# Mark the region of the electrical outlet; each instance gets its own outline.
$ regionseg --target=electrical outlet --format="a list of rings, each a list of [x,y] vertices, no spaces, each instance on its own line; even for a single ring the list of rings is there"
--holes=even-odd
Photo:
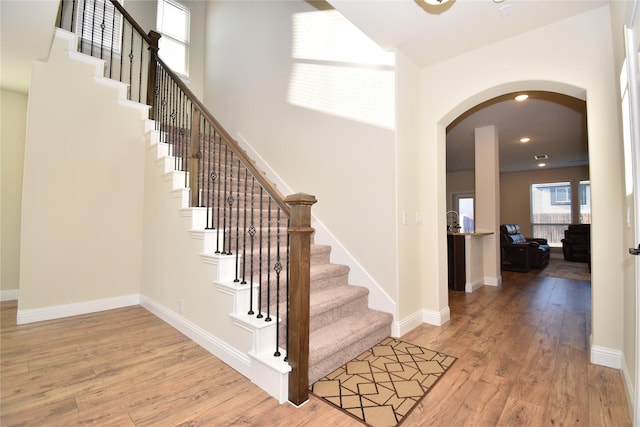
[[[183,299],[179,299],[178,304],[178,309],[180,314],[183,314],[184,312],[184,301]]]

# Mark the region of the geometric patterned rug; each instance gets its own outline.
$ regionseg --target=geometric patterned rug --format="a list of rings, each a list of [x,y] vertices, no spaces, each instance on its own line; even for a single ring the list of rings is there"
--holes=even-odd
[[[367,425],[378,427],[391,427],[398,426],[406,416],[444,374],[457,358],[391,338],[387,338],[330,374],[314,383],[310,389],[311,393],[344,411]]]

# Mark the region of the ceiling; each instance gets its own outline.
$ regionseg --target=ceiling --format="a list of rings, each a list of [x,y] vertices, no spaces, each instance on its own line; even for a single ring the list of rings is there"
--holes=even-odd
[[[499,4],[489,0],[452,0],[440,6],[429,6],[420,0],[328,0],[331,4],[371,38],[386,49],[399,49],[420,66],[427,66],[504,39],[607,4],[607,0],[506,0]],[[497,127],[500,140],[501,171],[537,169],[533,155],[548,154],[548,168],[588,164],[584,103],[577,107],[575,99],[558,97],[554,94],[539,92],[525,103],[517,104],[511,99],[497,99],[474,109],[452,123],[447,130],[447,171],[457,171],[473,169],[474,128],[493,124]],[[32,59],[45,58],[49,47],[57,3],[49,0],[26,1],[12,1],[0,0],[2,71],[0,77],[3,88],[23,92],[28,90]],[[513,142],[525,135],[533,139],[527,146]],[[31,37],[15,38],[20,29],[28,31]]]
[[[506,0],[500,3],[489,0],[453,0],[438,6],[430,6],[419,0],[360,0],[329,0],[330,3],[366,34],[386,49],[398,49],[420,66],[425,67],[542,26],[606,5],[608,1],[586,0]],[[538,167],[533,155],[548,154],[547,168],[586,165],[588,161],[586,130],[585,106],[576,99],[540,91],[520,105],[511,99],[498,99],[488,103],[452,123],[447,130],[447,172],[473,169],[474,128],[493,124],[497,127],[500,141],[500,171],[532,170]],[[525,145],[515,142],[523,136],[531,137],[531,142]]]
[[[447,173],[474,169],[474,155],[475,129],[483,126],[495,125],[498,133],[500,172],[509,172],[539,169],[538,163],[544,162],[546,168],[570,167],[588,165],[587,129],[586,124],[586,103],[576,98],[551,92],[530,91],[528,100],[519,102],[514,99],[516,93],[505,95],[486,102],[465,113],[453,122],[447,129]],[[523,143],[519,141],[524,137],[529,137],[530,141]],[[534,156],[547,156],[547,159],[537,160]]]

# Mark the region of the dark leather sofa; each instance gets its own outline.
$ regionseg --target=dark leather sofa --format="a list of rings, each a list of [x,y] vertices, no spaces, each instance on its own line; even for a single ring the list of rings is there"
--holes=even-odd
[[[562,241],[564,259],[568,261],[579,262],[590,262],[590,224],[571,224],[564,233],[565,237]]]
[[[519,225],[515,224],[504,224],[500,226],[501,266],[501,270],[522,271],[528,271],[532,268],[541,269],[546,267],[549,262],[550,252],[550,248],[546,239],[534,238],[526,238],[520,231]]]

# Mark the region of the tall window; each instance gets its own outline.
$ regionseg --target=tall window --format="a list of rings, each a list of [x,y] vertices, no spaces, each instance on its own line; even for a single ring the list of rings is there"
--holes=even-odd
[[[551,246],[561,246],[561,240],[564,236],[564,231],[572,221],[572,195],[570,182],[558,182],[554,183],[531,184],[531,220],[533,237],[540,238],[546,238]]]
[[[173,0],[159,0],[157,22],[158,30],[162,36],[159,42],[159,56],[173,71],[184,76],[188,76],[189,70],[189,45],[190,23],[190,10],[183,5]]]
[[[116,53],[120,53],[120,49],[122,34],[122,17],[109,0],[95,0],[91,2],[83,2],[79,3],[78,17],[76,20],[76,33],[80,35],[84,46],[97,49],[111,50]],[[122,0],[117,1],[122,4]]]
[[[590,181],[580,181],[579,186],[579,223],[587,224],[591,224],[591,210],[590,187]]]

